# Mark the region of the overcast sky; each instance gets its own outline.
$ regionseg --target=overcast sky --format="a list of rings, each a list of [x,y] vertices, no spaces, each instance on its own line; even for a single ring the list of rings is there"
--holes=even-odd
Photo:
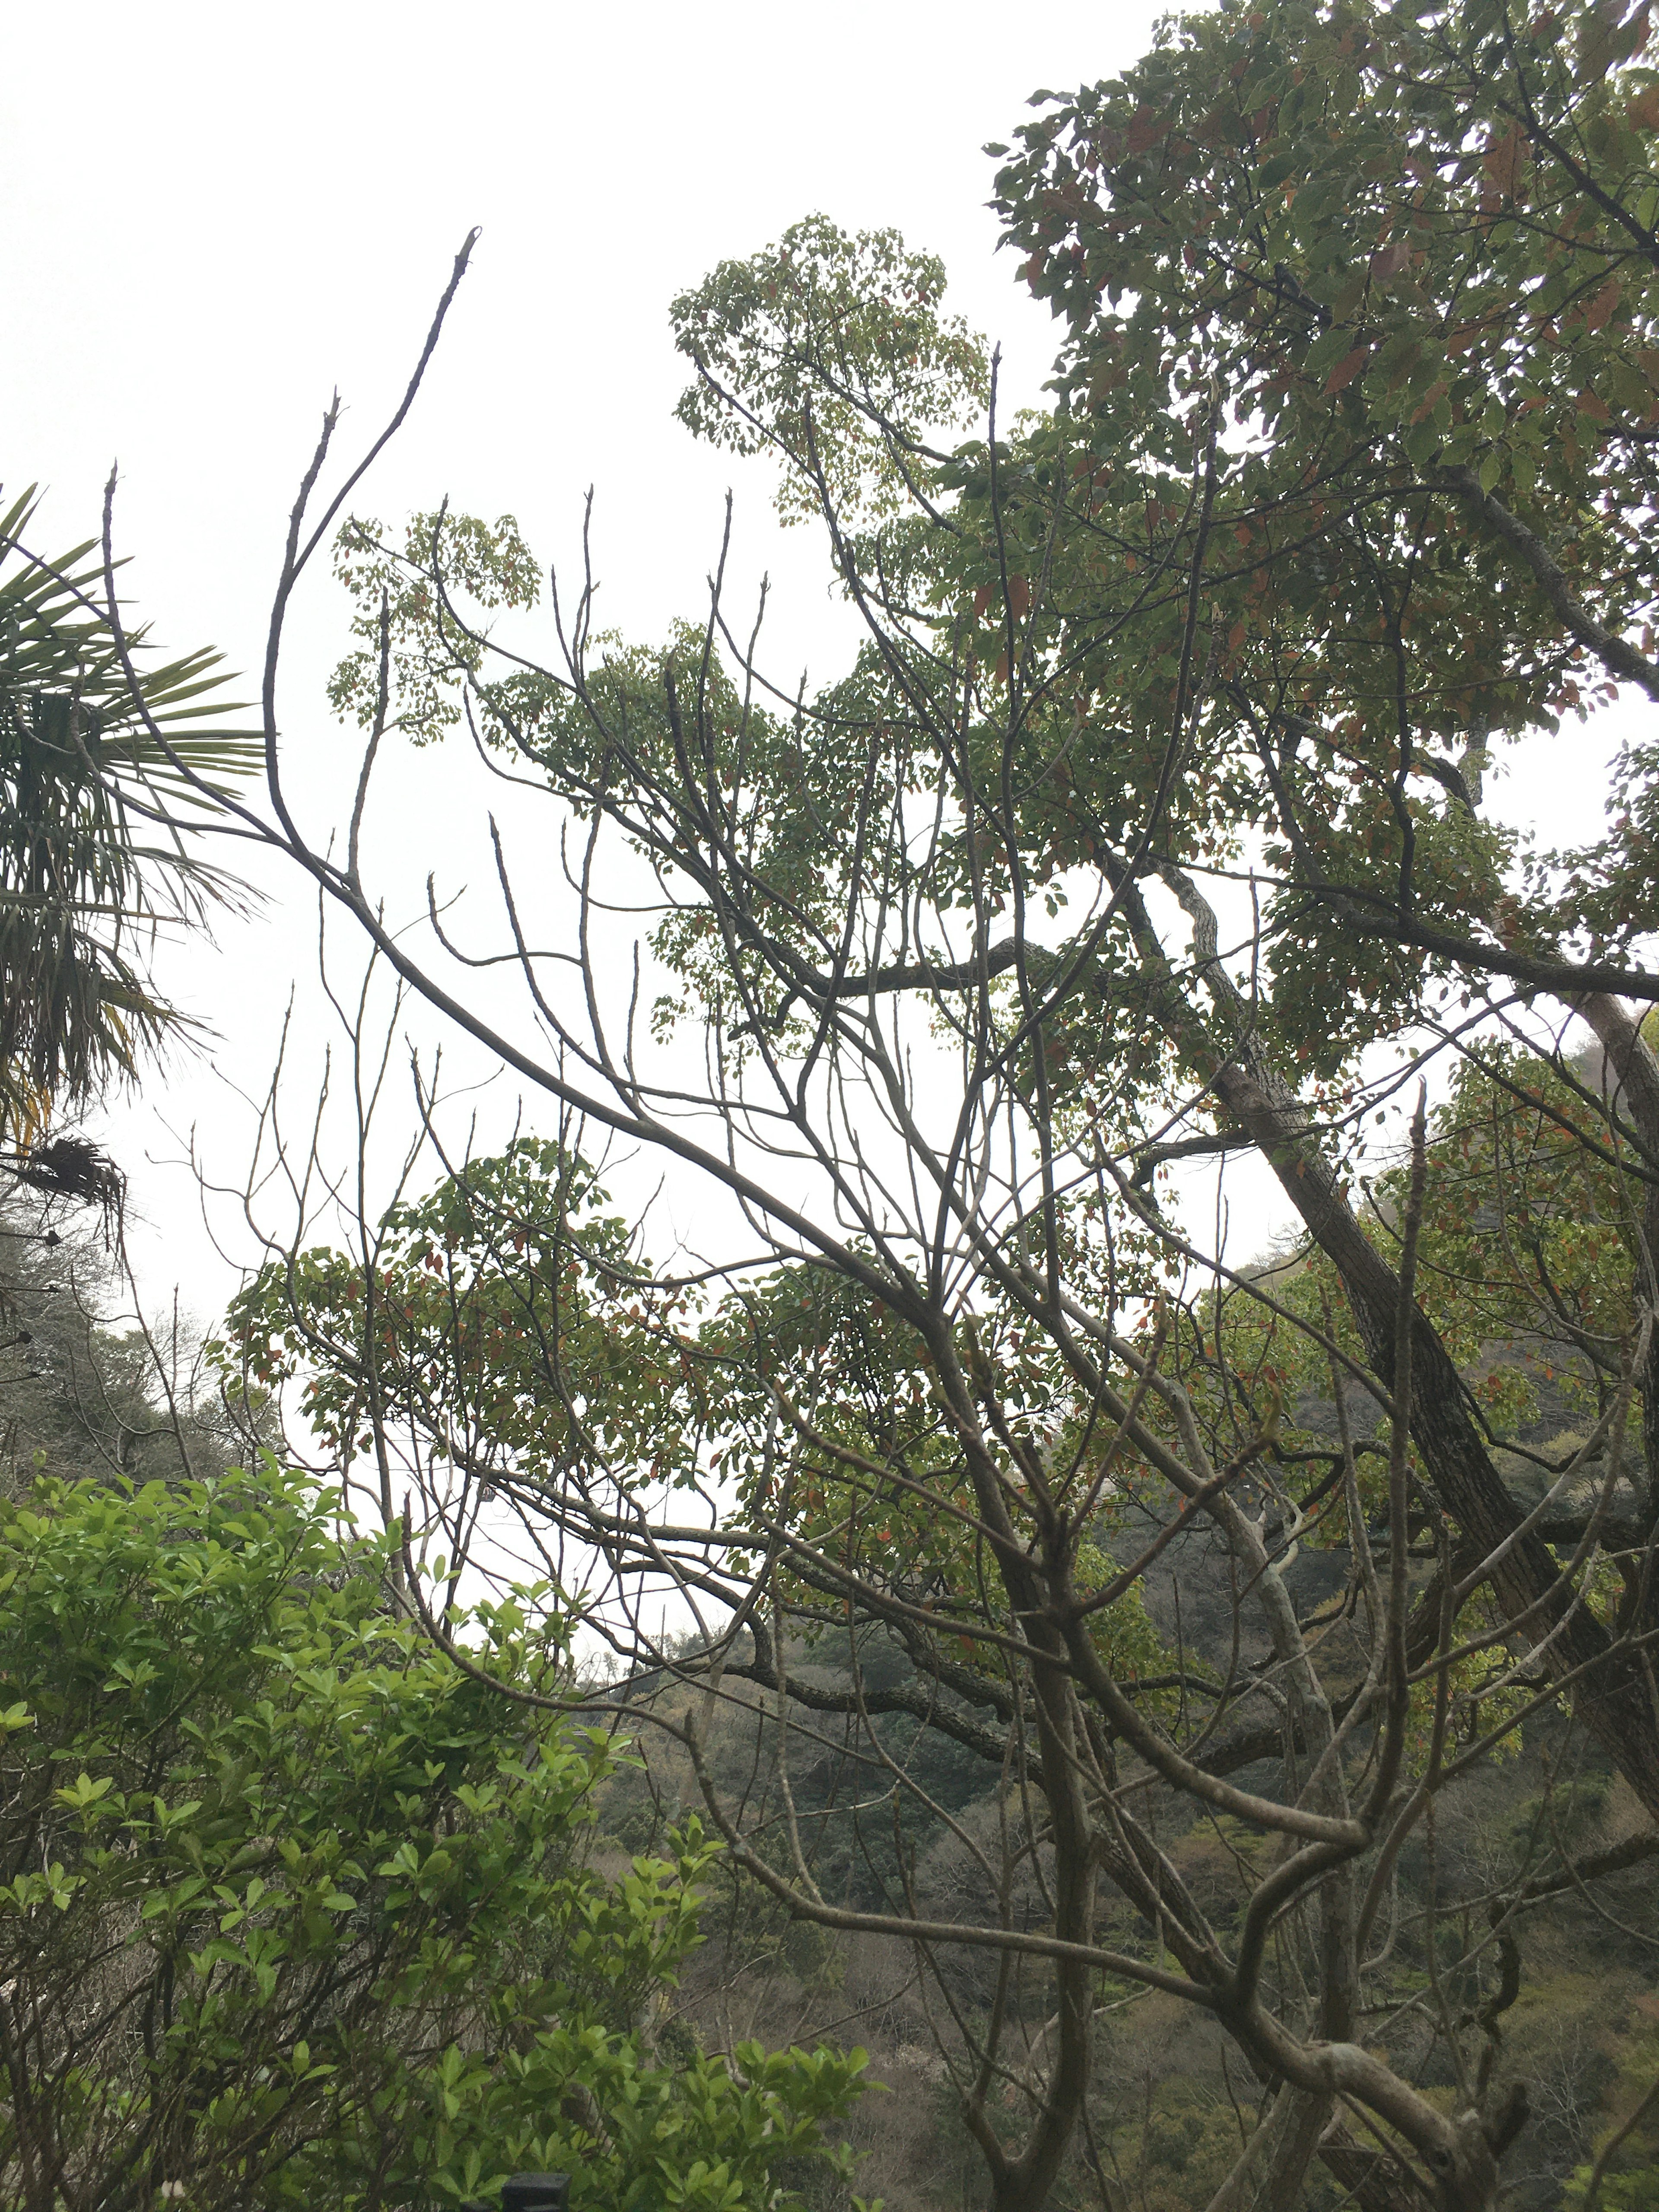
[[[476,510],[514,509],[539,540],[570,526],[580,491],[597,485],[617,609],[648,624],[684,605],[706,562],[731,464],[695,447],[670,416],[683,376],[667,331],[667,301],[724,257],[749,254],[810,210],[855,227],[890,222],[947,259],[959,308],[1006,343],[1014,382],[1033,390],[1047,368],[1050,325],[995,252],[985,139],[1009,135],[1038,83],[1071,84],[1129,61],[1148,39],[1151,7],[884,4],[830,8],[475,5],[121,6],[11,11],[3,81],[5,343],[0,353],[4,475],[48,483],[59,532],[91,514],[112,457],[123,465],[123,524],[146,607],[179,638],[212,637],[251,665],[288,501],[326,397],[337,383],[362,430],[399,388],[453,252],[470,226],[483,228],[475,267],[416,417],[376,481],[386,512],[443,489]]]
[[[698,602],[728,483],[737,489],[738,576],[777,579],[774,633],[781,665],[833,661],[842,635],[810,533],[775,530],[763,474],[696,446],[671,416],[684,378],[667,331],[667,301],[725,257],[746,255],[815,209],[850,228],[891,223],[947,261],[953,306],[1005,347],[1010,396],[1036,398],[1048,362],[1052,327],[996,251],[984,140],[1008,137],[1036,86],[1069,87],[1123,67],[1150,41],[1152,6],[935,4],[599,6],[477,0],[467,9],[349,0],[262,9],[89,0],[79,8],[9,10],[1,91],[0,471],[12,489],[38,479],[51,494],[37,536],[54,548],[92,532],[111,459],[122,467],[118,528],[139,609],[170,647],[218,643],[237,668],[255,669],[288,507],[331,390],[343,392],[348,435],[368,436],[400,389],[458,243],[476,223],[481,245],[416,416],[359,503],[390,520],[444,494],[464,509],[514,512],[543,557],[571,554],[586,487],[594,485],[608,622],[647,637]],[[218,1071],[258,1084],[293,974],[307,969],[313,926],[309,903],[275,878],[264,918],[166,968],[163,980],[216,1030]],[[197,1061],[112,1120],[151,1240],[141,1257],[152,1290],[180,1269],[199,1308],[217,1303],[182,1178],[145,1165],[160,1109],[176,1129],[202,1121],[226,1173],[237,1142],[208,1065]],[[282,719],[299,762],[340,756],[320,698],[344,610],[322,574],[300,610]],[[451,835],[441,773],[403,830],[441,860]]]

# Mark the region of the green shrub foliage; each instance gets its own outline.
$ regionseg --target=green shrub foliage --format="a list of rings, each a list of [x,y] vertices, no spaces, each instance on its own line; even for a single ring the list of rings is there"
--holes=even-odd
[[[42,1485],[27,1504],[0,1506],[0,2200],[24,2207],[374,2208],[465,2201],[517,2168],[569,2168],[574,2205],[726,2212],[776,2201],[771,2166],[820,2152],[820,2128],[854,2096],[864,2053],[706,2053],[676,2036],[670,2064],[655,2054],[679,1965],[698,1941],[696,1881],[712,1850],[694,1824],[612,1878],[587,1863],[594,1794],[627,1752],[602,1730],[516,1702],[439,1655],[391,1603],[386,1546],[344,1534],[298,1480],[274,1470],[199,1485]],[[501,1677],[569,1681],[568,1668],[526,1650],[514,1605],[486,1607],[468,1631]]]

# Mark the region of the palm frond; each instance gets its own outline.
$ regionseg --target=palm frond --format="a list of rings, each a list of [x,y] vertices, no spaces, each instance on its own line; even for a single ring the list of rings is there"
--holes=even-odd
[[[32,488],[0,515],[0,1131],[39,1115],[42,1098],[79,1103],[137,1068],[181,1019],[152,987],[147,961],[160,931],[171,925],[205,926],[211,905],[237,902],[246,887],[191,849],[191,842],[261,758],[259,732],[230,725],[220,655],[205,648],[158,665],[149,660],[145,631],[127,634],[138,681],[130,682],[103,606],[106,578],[94,540],[47,560],[24,549],[38,501]]]

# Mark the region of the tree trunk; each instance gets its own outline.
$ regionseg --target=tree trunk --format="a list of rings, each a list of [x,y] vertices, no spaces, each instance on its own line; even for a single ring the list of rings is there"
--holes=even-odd
[[[1214,1086],[1223,1103],[1254,1138],[1315,1240],[1336,1267],[1349,1297],[1370,1363],[1386,1387],[1392,1387],[1399,1279],[1369,1240],[1340,1191],[1297,1103],[1262,1066],[1250,1072],[1230,1059],[1215,1073]],[[1446,1507],[1484,1557],[1510,1535],[1522,1517],[1496,1469],[1470,1410],[1462,1378],[1434,1328],[1419,1311],[1413,1324],[1411,1420],[1412,1437]],[[1659,1820],[1659,1729],[1640,1654],[1612,1638],[1581,1606],[1551,1644],[1545,1660],[1552,1676],[1573,1674],[1573,1706],[1592,1735],[1626,1776],[1650,1814]],[[1536,1642],[1568,1613],[1572,1593],[1549,1589],[1559,1571],[1549,1547],[1534,1533],[1512,1547],[1492,1577],[1499,1603],[1512,1616],[1536,1606],[1525,1631]]]

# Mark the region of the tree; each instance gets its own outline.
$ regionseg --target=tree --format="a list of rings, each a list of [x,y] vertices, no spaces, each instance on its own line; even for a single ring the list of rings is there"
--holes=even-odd
[[[401,1453],[428,1525],[465,1534],[488,1489],[514,1508],[588,1623],[658,1688],[640,1710],[690,1760],[732,1860],[803,1919],[913,1941],[998,2208],[1041,2205],[1086,2130],[1096,2007],[1127,1985],[1190,2004],[1256,2071],[1256,2122],[1216,2203],[1292,2203],[1316,2154],[1364,2204],[1488,2205],[1525,2099],[1500,2066],[1528,1911],[1607,1864],[1523,1866],[1466,1907],[1447,1954],[1432,1894],[1401,1942],[1370,1942],[1435,1808],[1534,1716],[1561,1708],[1659,1814],[1659,1730],[1650,1695],[1657,1377],[1652,1321],[1659,1072],[1625,1000],[1648,1003],[1650,754],[1626,747],[1611,836],[1589,854],[1519,851],[1480,811],[1491,756],[1624,683],[1650,692],[1654,125],[1644,17],[1588,6],[1520,21],[1475,0],[1441,13],[1280,3],[1177,23],[1136,70],[1044,112],[999,178],[1009,234],[1066,318],[1057,406],[1008,428],[967,334],[937,320],[938,264],[814,222],[676,303],[693,427],[777,457],[791,512],[814,511],[868,641],[846,677],[809,697],[772,687],[716,584],[706,621],[653,649],[594,635],[592,574],[556,605],[554,664],[493,648],[483,617],[537,603],[517,531],[434,513],[398,539],[349,517],[338,541],[362,647],[335,685],[368,732],[359,804],[334,856],[301,837],[283,796],[273,692],[287,604],[362,473],[307,518],[333,419],[295,515],[270,635],[271,835],[365,933],[378,960],[557,1108],[553,1150],[475,1161],[430,1125],[445,1176],[428,1206],[368,1219],[350,1261],[308,1254],[307,1223],[241,1308],[228,1358],[250,1389],[295,1366],[349,1463]],[[569,884],[515,882],[500,829],[501,937],[433,896],[428,957],[386,922],[368,872],[372,769],[384,744],[464,720],[520,812],[540,790]],[[1595,1419],[1528,1500],[1457,1359],[1489,1308],[1522,1343],[1565,1342]],[[587,1204],[605,1131],[708,1178],[743,1224],[725,1251],[659,1264]],[[976,1905],[942,1922],[918,1906],[913,1847],[953,1821],[890,1745],[893,1714],[977,1752],[1001,1778],[998,1832],[956,1834],[979,1870]],[[1275,1267],[1241,1268],[1182,1217],[1171,1165],[1257,1153],[1306,1231]],[[1238,1596],[1231,1659],[1149,1658],[1133,1593],[1170,1550],[1212,1528]],[[833,1895],[819,1881],[798,1757],[824,1729],[891,1814],[892,1857]],[[1378,1158],[1364,1126],[1399,1091],[1392,1048],[1467,1062],[1445,1113]],[[724,1787],[709,1729],[740,1690],[775,1723],[763,1802]],[[1449,2101],[1417,2088],[1389,2037],[1419,2002],[1435,2018]],[[1291,1557],[1322,1534],[1346,1571],[1334,1614],[1298,1613]],[[599,953],[616,906],[655,905],[626,1006]],[[1228,1856],[1224,1895],[1199,1895],[1166,1832],[1206,1822]],[[481,1012],[471,975],[483,964],[518,969],[531,1017],[511,1034]],[[696,1624],[690,1650],[653,1626],[671,1595]],[[1555,1007],[1589,1023],[1601,1053],[1583,1064]],[[427,1627],[460,1667],[474,1665],[438,1607]],[[811,1656],[835,1644],[847,1678],[826,1686]],[[985,434],[951,443],[983,388]],[[1471,1218],[1504,1260],[1470,1259]]]
[[[1242,757],[1226,821],[1263,835],[1278,878],[1266,1040],[1329,1077],[1356,1042],[1329,1018],[1348,972],[1367,986],[1347,999],[1371,1035],[1423,1013],[1425,987],[1447,977],[1506,979],[1527,1005],[1542,985],[1577,1011],[1603,1046],[1644,1250],[1653,1248],[1654,1060],[1617,993],[1652,1000],[1653,977],[1637,963],[1654,912],[1645,820],[1654,759],[1640,739],[1626,749],[1609,795],[1610,835],[1584,853],[1528,855],[1515,884],[1499,879],[1505,841],[1480,825],[1480,774],[1495,738],[1577,711],[1620,683],[1659,697],[1648,616],[1654,592],[1648,504],[1656,395],[1653,137],[1659,119],[1644,10],[1596,8],[1522,19],[1499,6],[1436,15],[1297,9],[1196,21],[1122,82],[1052,106],[999,176],[1000,201],[1032,283],[1067,320],[1063,376],[1083,403],[1067,422],[1066,459],[1133,452],[1171,469],[1184,434],[1215,438],[1223,404],[1252,435],[1210,517],[1221,548],[1205,571],[1217,627],[1215,744],[1198,777],[1212,787]],[[1239,1060],[1243,1087],[1222,1067],[1217,1088],[1338,1267],[1384,1374],[1395,1297],[1283,1113],[1285,1082]],[[1427,1346],[1421,1444],[1460,1520],[1475,1528],[1498,1504],[1480,1438],[1457,1408],[1455,1375]],[[1659,1778],[1633,1678],[1613,1730],[1651,1810]],[[1659,1453],[1659,1373],[1647,1370],[1645,1449]],[[1535,1554],[1516,1580],[1516,1598],[1548,1584],[1549,1563]],[[1146,551],[1180,570],[1184,520]],[[1431,778],[1447,796],[1429,806],[1408,790]]]
[[[26,1504],[0,1506],[0,1758],[6,1777],[0,1835],[0,2177],[18,2206],[370,2206],[476,2197],[516,2167],[570,2167],[578,2204],[737,2208],[777,2202],[771,2170],[781,2157],[810,2155],[854,2088],[862,2055],[655,2052],[678,1967],[698,1940],[696,1887],[710,1852],[693,1825],[659,1857],[602,1877],[584,1850],[596,1794],[624,1752],[605,1729],[538,1716],[453,1668],[390,1602],[385,1546],[345,1534],[307,1486],[271,1470],[205,1483],[45,1483]],[[520,1613],[508,1602],[481,1620],[489,1666],[507,1691],[536,1683],[580,1707],[568,1670],[526,1662]]]
[[[114,592],[112,564],[88,540],[55,559],[32,554],[23,542],[38,509],[31,489],[0,516],[0,1139],[27,1147],[43,1130],[54,1105],[74,1110],[113,1076],[128,1077],[181,1018],[155,991],[143,947],[170,923],[200,923],[212,902],[234,894],[234,880],[191,851],[191,836],[258,757],[255,738],[224,725],[216,654],[203,650],[139,673],[143,634],[116,637],[107,618]]]

